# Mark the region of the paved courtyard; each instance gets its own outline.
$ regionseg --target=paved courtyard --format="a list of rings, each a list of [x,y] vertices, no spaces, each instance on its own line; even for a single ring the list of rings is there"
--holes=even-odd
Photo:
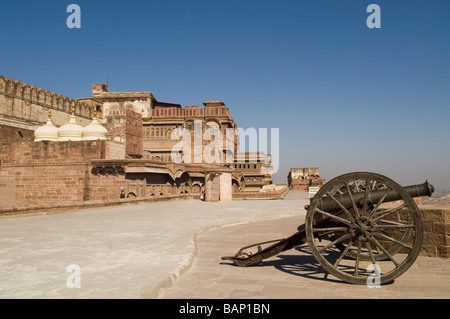
[[[194,200],[119,207],[81,210],[56,214],[0,218],[0,298],[163,298],[167,299],[220,298],[439,298],[450,298],[450,262],[443,259],[420,257],[410,270],[390,284],[377,289],[343,283],[325,274],[305,247],[290,250],[272,258],[260,265],[246,268],[236,267],[220,258],[225,255],[232,255],[242,246],[256,242],[284,237],[292,234],[305,218],[304,206],[309,200],[297,194],[289,194],[285,200],[273,201],[237,201],[222,203],[210,203]]]
[[[160,289],[171,285],[174,280],[190,267],[198,251],[195,244],[197,235],[219,226],[242,223],[269,218],[304,214],[305,199],[278,201],[238,201],[219,203],[211,203],[194,200],[155,203],[144,205],[112,207],[30,216],[0,218],[0,298],[156,298]]]

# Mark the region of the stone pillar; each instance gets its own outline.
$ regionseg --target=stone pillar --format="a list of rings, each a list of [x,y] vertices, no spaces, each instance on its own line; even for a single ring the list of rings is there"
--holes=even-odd
[[[220,176],[220,201],[231,201],[232,199],[232,177],[231,173],[226,172],[222,172]]]
[[[209,171],[205,172],[205,201],[232,201],[232,176],[230,171],[226,168],[222,169],[213,169]]]
[[[207,173],[205,176],[205,201],[219,201],[220,199],[220,175],[216,173]]]

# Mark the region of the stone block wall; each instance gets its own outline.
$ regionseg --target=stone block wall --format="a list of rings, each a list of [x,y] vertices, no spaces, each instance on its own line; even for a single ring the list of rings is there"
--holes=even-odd
[[[450,208],[418,206],[422,217],[423,233],[423,243],[419,254],[423,256],[433,257],[450,258]],[[385,217],[383,219],[393,222],[398,222],[402,224],[408,224],[408,213],[404,210],[400,210]],[[404,230],[400,231],[393,230],[390,234],[391,237],[401,240],[405,233]],[[378,241],[390,248],[395,246],[395,243],[381,239]],[[406,243],[413,246],[413,236],[411,236]],[[404,248],[399,251],[399,253],[409,253],[408,248]]]
[[[112,141],[108,141],[105,146],[105,159],[125,159],[126,157],[126,151],[125,144],[118,142]]]
[[[103,172],[95,174],[89,174],[87,178],[88,178],[87,186],[88,188],[86,193],[87,195],[85,200],[98,200],[102,201],[113,200],[118,200],[122,198],[125,198],[127,190],[127,182],[125,178],[125,174],[120,170],[114,170],[106,174]]]
[[[124,109],[122,108],[117,111],[119,113],[112,115],[108,115],[105,125],[110,135],[108,139],[125,144],[125,152],[128,157],[134,158],[138,158],[142,157],[143,151],[143,134],[142,136],[143,128],[143,124],[141,115],[136,113],[132,110]]]
[[[91,200],[120,199],[120,186],[125,186],[124,174],[117,173],[117,168],[102,175],[101,173],[96,175],[92,173],[93,167],[91,160],[96,159],[108,160],[108,156],[113,156],[121,152],[124,159],[124,144],[107,141],[90,141],[70,142],[31,142],[4,144],[0,144],[0,207],[21,206],[33,206],[41,204],[53,205],[59,203],[64,203]]]
[[[296,190],[307,191],[309,186],[310,181],[308,180],[292,180],[292,183],[291,181],[290,186],[292,190]]]
[[[6,143],[0,145],[0,160],[2,160],[2,164],[11,166],[18,165],[35,164],[39,163],[44,164],[61,164],[71,162],[84,162],[91,159],[106,159],[106,146],[109,141],[82,141],[76,142],[72,141],[64,142],[55,142],[43,141],[40,142]]]
[[[7,167],[0,170],[0,207],[8,207],[18,205],[22,206],[35,205],[40,203],[47,204],[54,204],[62,202],[71,202],[82,201],[84,196],[85,180],[84,181],[85,173],[88,168],[84,165],[64,164],[66,165],[50,166],[46,165],[40,166]]]
[[[435,257],[450,258],[450,209],[446,208],[428,208],[420,207],[422,215],[424,234],[424,240],[421,254],[426,256]]]
[[[2,141],[8,141],[9,143],[20,142],[24,142],[33,141],[34,139],[34,131],[32,130],[24,129],[16,127],[8,126],[4,125],[0,125],[0,137]]]
[[[126,154],[132,157],[142,157],[143,151],[143,123],[141,115],[131,110],[126,110],[126,125],[125,129],[126,137]]]

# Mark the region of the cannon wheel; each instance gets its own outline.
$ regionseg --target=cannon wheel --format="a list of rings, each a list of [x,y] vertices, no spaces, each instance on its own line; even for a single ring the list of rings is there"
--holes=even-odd
[[[420,251],[423,240],[423,229],[421,217],[418,207],[410,195],[398,184],[385,176],[373,173],[357,172],[339,176],[330,181],[322,187],[312,200],[308,208],[305,226],[307,241],[314,257],[327,272],[342,280],[355,284],[386,283],[392,281],[409,269],[416,259]],[[323,198],[331,199],[342,208],[337,212],[324,211],[319,208]],[[395,202],[385,203],[385,197],[393,193],[401,199]],[[348,193],[352,204],[345,207],[339,199]],[[383,195],[372,203],[371,194],[374,190]],[[326,225],[316,222],[328,218]]]

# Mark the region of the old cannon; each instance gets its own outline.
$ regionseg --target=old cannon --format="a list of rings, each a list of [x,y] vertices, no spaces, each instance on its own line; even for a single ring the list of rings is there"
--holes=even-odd
[[[435,188],[426,181],[422,184],[403,187],[383,175],[366,172],[356,172],[342,175],[331,180],[320,189],[305,208],[307,210],[305,224],[299,226],[297,232],[289,237],[255,244],[241,248],[234,256],[222,257],[223,260],[230,260],[239,266],[249,266],[297,246],[307,243],[312,254],[325,271],[344,281],[355,284],[367,284],[369,279],[375,276],[380,284],[391,282],[411,267],[420,252],[423,240],[423,228],[421,214],[413,197],[431,196]]]

